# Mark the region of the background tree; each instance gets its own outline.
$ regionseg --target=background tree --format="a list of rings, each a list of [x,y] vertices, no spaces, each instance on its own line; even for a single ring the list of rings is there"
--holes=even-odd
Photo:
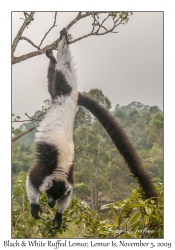
[[[152,118],[149,126],[146,130],[146,134],[147,133],[149,137],[149,141],[153,144],[153,143],[157,143],[162,149],[163,147],[163,117],[162,113],[159,112],[155,114]]]

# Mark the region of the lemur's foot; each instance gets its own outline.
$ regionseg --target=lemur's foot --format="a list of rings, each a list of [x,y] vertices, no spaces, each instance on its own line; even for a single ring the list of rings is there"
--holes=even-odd
[[[42,211],[39,204],[31,204],[31,212],[32,216],[36,219],[39,219],[40,218],[39,213],[39,212],[42,213]]]
[[[68,45],[69,42],[67,38],[67,33],[66,28],[63,28],[60,32],[60,39],[61,41],[64,36],[67,42]]]
[[[46,49],[46,55],[52,62],[56,63],[56,60],[53,54],[52,49],[48,49],[47,51]]]
[[[51,229],[55,230],[53,229],[59,229],[62,223],[62,214],[57,212],[55,215],[55,217],[53,221],[53,225],[54,224],[56,223],[57,225]]]
[[[63,28],[60,32],[60,39],[62,39],[62,37],[67,35],[67,33],[66,28]]]

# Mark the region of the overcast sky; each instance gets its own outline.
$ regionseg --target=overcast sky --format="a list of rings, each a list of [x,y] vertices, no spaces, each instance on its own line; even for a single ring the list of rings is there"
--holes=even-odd
[[[112,103],[112,111],[117,103],[121,106],[126,105],[133,101],[137,101],[150,106],[156,105],[163,111],[163,12],[134,12],[127,24],[118,27],[119,34],[108,34],[104,36],[94,37],[89,37],[70,45],[72,54],[76,65],[78,80],[78,87],[79,91],[88,91],[92,88],[100,88]],[[37,109],[41,109],[45,99],[50,98],[47,88],[47,76],[48,59],[44,54],[27,60],[12,66],[12,112],[23,117],[26,111],[31,117]],[[35,44],[39,44],[45,33],[53,25],[54,12],[35,12],[34,20],[22,34],[31,39]],[[59,31],[64,27],[75,17],[77,13],[69,12],[58,13],[57,22],[57,27],[53,29],[44,42],[43,47],[57,39],[59,35]],[[69,32],[75,38],[87,33],[91,28],[92,20],[88,18],[75,25]],[[16,35],[23,22],[20,18],[24,15],[18,12],[14,12],[12,18],[12,41]],[[19,56],[35,50],[36,49],[25,41],[20,41],[14,56]]]

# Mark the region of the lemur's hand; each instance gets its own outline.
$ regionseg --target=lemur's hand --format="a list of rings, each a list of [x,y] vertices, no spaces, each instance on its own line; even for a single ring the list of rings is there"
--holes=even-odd
[[[38,214],[39,212],[42,213],[42,211],[39,204],[31,204],[31,213],[32,215],[35,219],[39,219],[40,217]]]
[[[53,225],[54,224],[56,223],[57,225],[51,229],[55,230],[53,229],[59,229],[62,223],[62,214],[57,212],[55,215],[55,217],[53,221]]]
[[[47,51],[46,49],[46,56],[50,58],[52,55],[53,57],[52,49],[48,49]]]

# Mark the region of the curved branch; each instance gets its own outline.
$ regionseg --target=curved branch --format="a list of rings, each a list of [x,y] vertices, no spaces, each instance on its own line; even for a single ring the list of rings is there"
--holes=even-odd
[[[21,137],[26,134],[30,132],[39,126],[40,125],[35,125],[37,126],[32,127],[29,129],[23,132],[18,135],[12,137],[12,142],[13,142]]]

